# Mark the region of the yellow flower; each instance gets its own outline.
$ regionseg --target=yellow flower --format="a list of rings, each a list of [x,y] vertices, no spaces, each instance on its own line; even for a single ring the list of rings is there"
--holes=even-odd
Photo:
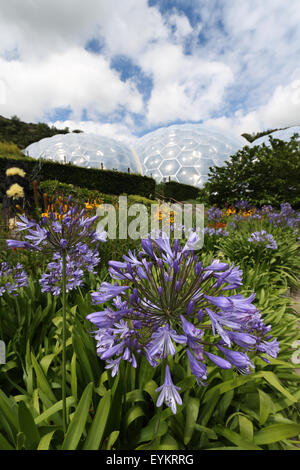
[[[24,198],[24,191],[22,187],[19,184],[15,183],[6,191],[6,193],[8,197],[12,197],[14,199],[20,198]]]
[[[16,167],[12,167],[6,170],[6,176],[13,176],[17,175],[21,177],[25,177],[26,174],[24,170],[20,168]]]
[[[233,208],[228,208],[226,212],[226,216],[229,216],[236,213],[236,210]]]

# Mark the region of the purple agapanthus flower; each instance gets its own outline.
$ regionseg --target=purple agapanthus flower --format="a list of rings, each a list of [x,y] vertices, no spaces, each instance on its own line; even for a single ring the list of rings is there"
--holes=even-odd
[[[107,368],[111,369],[113,374],[117,374],[121,361],[129,361],[134,368],[139,355],[143,355],[152,367],[167,365],[165,384],[158,388],[161,392],[157,405],[160,406],[164,402],[176,412],[176,404],[181,401],[177,388],[173,385],[168,365],[169,359],[176,360],[176,354],[187,354],[191,372],[199,385],[204,385],[207,378],[207,363],[212,363],[223,369],[233,369],[240,373],[248,373],[254,364],[248,355],[260,354],[274,357],[279,352],[275,344],[268,342],[271,325],[265,325],[257,308],[253,303],[255,296],[254,292],[247,297],[230,292],[242,286],[242,272],[239,267],[216,260],[212,260],[204,266],[192,248],[196,239],[195,233],[191,235],[190,241],[180,244],[179,240],[170,239],[165,236],[143,240],[141,251],[137,254],[131,252],[123,257],[123,261],[109,261],[109,272],[114,283],[105,282],[101,284],[97,292],[92,293],[93,302],[102,306],[98,312],[91,313],[87,317],[98,329],[95,334],[97,352],[101,359],[107,361]]]
[[[66,291],[68,292],[83,285],[84,279],[84,271],[94,273],[94,270],[100,261],[99,255],[97,249],[90,249],[86,244],[79,242],[73,248],[66,256]],[[62,286],[62,258],[61,253],[58,252],[53,254],[53,261],[48,264],[48,272],[43,273],[39,282],[42,288],[42,292],[49,292],[56,296],[60,295]]]
[[[14,266],[9,265],[7,262],[2,262],[0,265],[0,297],[6,293],[11,294],[15,296],[20,288],[28,285],[28,278],[26,273],[23,268],[22,264],[18,263]]]
[[[69,253],[81,242],[96,244],[100,241],[105,241],[105,232],[100,228],[94,231],[93,226],[99,216],[89,217],[85,217],[85,208],[78,214],[78,207],[71,205],[71,198],[69,196],[66,213],[60,208],[60,216],[55,212],[50,212],[48,217],[43,216],[38,224],[33,221],[29,221],[26,216],[21,216],[17,224],[16,230],[23,233],[24,240],[7,240],[7,246],[11,248],[18,248],[20,247],[35,251],[42,251],[46,253],[60,252],[64,251]]]
[[[259,232],[253,232],[248,239],[249,242],[254,243],[257,245],[270,249],[276,250],[277,248],[277,244],[275,240],[272,235],[268,233],[264,230],[263,230]]]
[[[214,206],[207,210],[207,214],[208,220],[217,222],[218,221],[222,218],[222,210],[215,206]]]
[[[169,368],[167,364],[165,371],[165,377],[164,384],[156,389],[156,392],[160,392],[157,402],[155,406],[160,407],[164,401],[167,406],[171,408],[173,414],[176,414],[177,409],[176,404],[182,405],[182,400],[178,392],[181,389],[173,384]]]

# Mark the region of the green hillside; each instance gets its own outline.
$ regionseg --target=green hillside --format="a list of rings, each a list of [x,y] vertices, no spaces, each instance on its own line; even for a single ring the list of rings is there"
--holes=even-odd
[[[63,129],[58,129],[53,126],[50,126],[44,123],[27,123],[22,121],[16,116],[9,118],[11,119],[0,116],[0,141],[10,142],[16,144],[21,150],[26,148],[29,145],[44,138],[51,137],[57,134],[64,134],[69,133],[69,128],[67,127]],[[78,130],[72,132],[82,132]]]

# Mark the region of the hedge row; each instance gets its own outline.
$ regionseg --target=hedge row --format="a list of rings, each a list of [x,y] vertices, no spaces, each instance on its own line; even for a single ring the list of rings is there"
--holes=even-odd
[[[193,199],[197,199],[199,192],[199,188],[192,186],[184,184],[179,183],[174,181],[168,181],[170,182],[161,183],[156,186],[156,194],[158,198],[161,194],[165,198],[170,200],[183,201]]]
[[[63,183],[72,184],[79,187],[95,190],[105,193],[118,195],[123,194],[134,194],[149,198],[155,194],[155,180],[149,177],[136,174],[132,174],[111,170],[89,169],[69,164],[65,164],[44,160],[37,161],[24,157],[23,162],[27,170],[27,174],[31,177],[39,181],[50,180],[57,180]],[[7,164],[11,164],[13,159],[4,157],[0,159],[0,183],[4,177]],[[20,159],[16,160],[16,166],[20,163]]]

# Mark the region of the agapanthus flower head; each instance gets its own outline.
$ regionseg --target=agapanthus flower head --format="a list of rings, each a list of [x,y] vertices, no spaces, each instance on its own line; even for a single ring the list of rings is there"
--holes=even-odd
[[[250,206],[249,202],[245,200],[241,200],[239,201],[238,201],[234,204],[235,208],[241,210],[239,211],[244,211],[248,209]]]
[[[7,240],[7,245],[12,248],[21,246],[27,249],[46,252],[50,253],[55,252],[72,252],[79,242],[92,243],[96,243],[99,241],[105,241],[105,234],[103,230],[95,230],[94,226],[98,216],[90,217],[85,217],[85,208],[78,212],[77,206],[72,206],[72,199],[70,196],[67,202],[61,204],[59,208],[60,212],[59,214],[53,206],[53,211],[48,211],[47,216],[43,215],[39,223],[29,219],[25,216],[20,216],[16,230],[22,233],[24,240]]]
[[[68,292],[83,285],[84,279],[84,270],[85,270],[91,273],[95,273],[95,268],[100,261],[98,250],[97,248],[91,249],[85,243],[78,242],[69,253],[66,254],[66,291]],[[62,287],[62,277],[63,273],[62,256],[60,252],[53,253],[53,261],[48,264],[48,272],[43,274],[39,282],[42,288],[42,292],[49,292],[56,296],[60,295]]]
[[[277,248],[277,244],[275,240],[272,235],[268,233],[264,230],[260,230],[262,231],[253,232],[248,239],[249,242],[254,243],[257,245],[262,246],[268,249],[271,249],[276,250]]]
[[[204,233],[205,235],[209,235],[210,237],[214,236],[218,237],[221,236],[225,237],[229,235],[229,232],[225,230],[221,227],[219,228],[209,227],[205,227],[204,229]]]
[[[222,210],[215,206],[214,206],[207,210],[207,214],[208,220],[216,222],[219,221],[222,217]]]
[[[136,255],[131,252],[123,257],[123,261],[111,261],[108,268],[113,282],[103,282],[97,292],[91,293],[94,303],[100,305],[100,309],[86,317],[99,329],[95,333],[98,356],[106,361],[113,374],[117,374],[120,362],[124,360],[135,366],[138,356],[144,355],[152,367],[166,366],[165,383],[158,388],[161,392],[157,405],[160,406],[164,402],[176,412],[176,403],[181,401],[177,388],[173,384],[168,364],[170,359],[176,360],[177,353],[187,353],[191,371],[199,385],[204,384],[207,378],[207,362],[212,362],[219,367],[248,374],[254,364],[247,354],[276,354],[277,348],[268,345],[269,326],[265,326],[257,309],[253,303],[255,297],[254,293],[247,297],[229,292],[242,286],[242,272],[238,266],[230,265],[218,260],[213,260],[207,265],[203,265],[193,249],[196,238],[195,233],[191,233],[184,244],[163,235],[157,239],[150,237],[142,241],[142,250]]]
[[[28,286],[28,278],[26,273],[23,268],[22,264],[18,263],[14,266],[9,265],[7,262],[2,262],[0,265],[0,297],[5,293],[13,295],[17,295],[17,291],[22,287]]]
[[[289,227],[294,229],[299,230],[300,224],[300,212],[293,209],[289,203],[282,203],[280,207],[280,212],[276,211],[273,211],[268,214],[269,221],[272,225],[277,226]]]

